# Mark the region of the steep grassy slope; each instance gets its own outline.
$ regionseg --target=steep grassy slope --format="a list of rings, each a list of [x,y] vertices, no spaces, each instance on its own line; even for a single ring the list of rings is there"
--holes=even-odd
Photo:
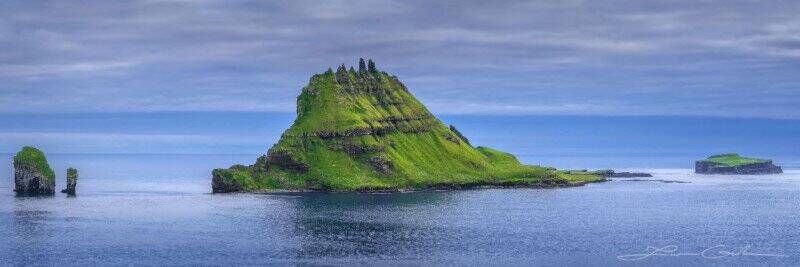
[[[214,169],[213,174],[214,192],[249,191],[265,189],[299,189],[336,190],[390,189],[440,187],[458,187],[478,185],[555,185],[595,180],[600,178],[590,174],[567,174],[552,168],[522,165],[513,155],[484,147],[474,147],[453,127],[448,127],[429,112],[396,77],[375,69],[371,61],[368,69],[362,61],[358,71],[340,66],[336,73],[331,70],[313,76],[298,98],[296,120],[267,153],[250,166],[236,165],[228,169]]]

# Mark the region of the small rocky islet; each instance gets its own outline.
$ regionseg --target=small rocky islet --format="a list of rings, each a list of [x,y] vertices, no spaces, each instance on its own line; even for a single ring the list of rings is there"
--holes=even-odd
[[[33,147],[26,146],[14,156],[13,165],[14,165],[15,187],[14,191],[19,194],[34,195],[52,195],[55,191],[55,173],[50,167],[44,154],[39,150]]]
[[[29,195],[33,196],[40,195],[51,195],[55,194],[55,173],[50,166],[43,152],[35,147],[29,146],[25,146],[15,155],[13,160],[15,185],[14,190],[18,195]],[[77,180],[77,170],[73,168],[68,168],[66,180],[67,184],[67,188],[61,191],[70,195],[75,195]]]
[[[772,160],[755,158],[749,157],[745,157],[735,153],[727,153],[725,154],[712,155],[705,159],[696,161],[695,164],[695,173],[700,174],[717,174],[740,175],[773,174],[779,174],[783,172],[781,167],[774,164]]]

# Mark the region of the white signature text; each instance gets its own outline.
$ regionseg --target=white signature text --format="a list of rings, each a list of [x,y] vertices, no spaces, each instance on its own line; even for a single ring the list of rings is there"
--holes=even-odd
[[[748,245],[740,247],[721,245],[712,246],[699,251],[694,251],[684,252],[680,251],[677,245],[667,245],[669,246],[659,247],[648,246],[644,253],[621,255],[617,257],[619,260],[626,261],[639,261],[654,257],[675,257],[688,256],[701,257],[707,259],[718,259],[730,257],[789,257],[785,255],[766,253],[756,253],[751,250],[751,245]]]

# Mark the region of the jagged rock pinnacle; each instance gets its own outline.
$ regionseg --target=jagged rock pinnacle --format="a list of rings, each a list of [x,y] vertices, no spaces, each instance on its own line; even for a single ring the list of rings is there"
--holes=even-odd
[[[378,71],[377,70],[375,64],[372,60],[373,59],[369,59],[368,62],[368,72],[374,74]]]

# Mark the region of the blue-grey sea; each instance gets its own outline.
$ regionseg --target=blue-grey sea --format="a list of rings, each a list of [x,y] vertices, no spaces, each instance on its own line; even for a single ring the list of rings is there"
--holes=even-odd
[[[643,265],[800,265],[800,169],[788,169],[785,174],[757,176],[697,176],[689,169],[630,169],[652,172],[655,176],[647,181],[616,180],[579,187],[555,189],[490,189],[380,194],[354,193],[312,193],[277,195],[243,194],[211,194],[206,164],[223,165],[252,159],[253,155],[51,155],[50,162],[70,162],[86,170],[80,180],[76,198],[61,194],[51,197],[14,197],[10,179],[4,179],[0,189],[0,264],[69,265],[152,265],[327,264],[553,265]],[[649,253],[673,255],[636,255]]]
[[[750,266],[800,266],[800,175],[799,122],[778,120],[685,118],[483,117],[444,117],[445,122],[454,123],[476,144],[488,145],[516,153],[523,162],[569,169],[596,168],[652,172],[655,177],[640,181],[621,179],[571,188],[547,189],[487,189],[379,194],[358,193],[248,194],[210,194],[210,169],[238,163],[250,164],[260,152],[265,150],[291,121],[289,114],[273,120],[263,114],[229,115],[124,115],[4,116],[0,121],[0,265],[220,265],[317,264],[606,266]],[[35,144],[44,150],[58,177],[57,188],[64,187],[64,171],[69,165],[79,168],[78,196],[16,197],[13,193],[12,153],[23,144]],[[748,176],[694,175],[691,169],[693,160],[709,154],[732,151],[771,158],[786,169],[784,174]],[[271,127],[255,126],[259,120],[272,121]]]

